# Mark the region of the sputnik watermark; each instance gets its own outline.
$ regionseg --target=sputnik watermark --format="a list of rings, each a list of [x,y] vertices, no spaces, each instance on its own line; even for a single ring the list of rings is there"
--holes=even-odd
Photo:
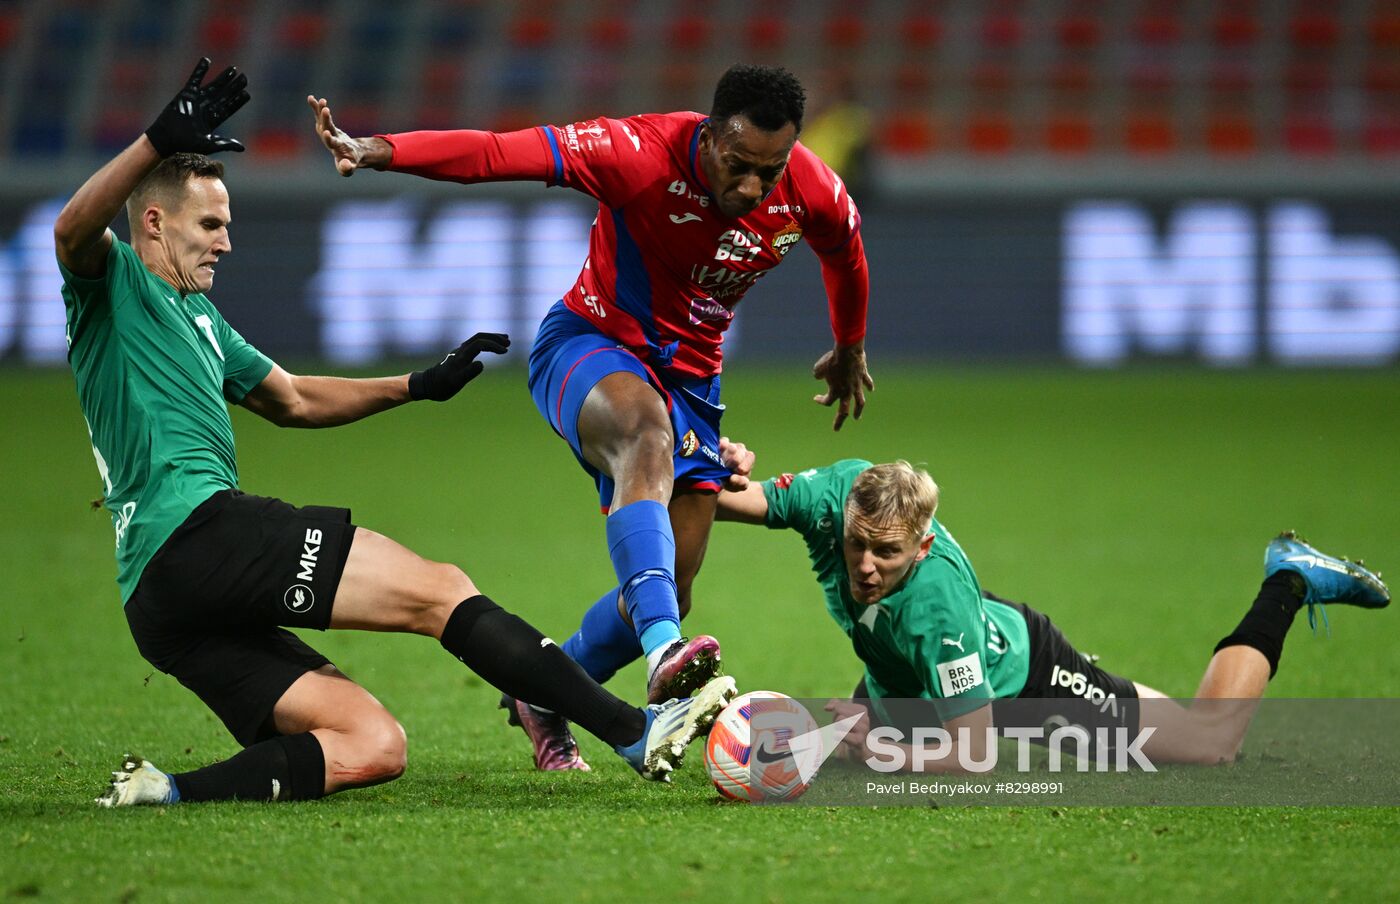
[[[937,764],[954,761],[962,771],[972,773],[992,772],[1000,765],[999,736],[1016,742],[1016,772],[1031,772],[1031,749],[1034,741],[1049,750],[1045,770],[1054,773],[1065,771],[1064,757],[1067,748],[1074,761],[1074,770],[1081,772],[1156,772],[1157,768],[1143,752],[1143,747],[1155,732],[1155,726],[1144,727],[1131,735],[1127,728],[1097,727],[1093,734],[1080,725],[1065,725],[1048,731],[1043,727],[988,727],[982,730],[982,744],[975,744],[974,728],[958,727],[956,743],[950,731],[940,727],[918,727],[909,735],[893,727],[878,727],[866,735],[866,746],[871,755],[862,761],[872,770],[881,773],[928,771]],[[794,750],[808,747],[804,737],[792,741]],[[829,756],[832,750],[830,746],[823,752]]]

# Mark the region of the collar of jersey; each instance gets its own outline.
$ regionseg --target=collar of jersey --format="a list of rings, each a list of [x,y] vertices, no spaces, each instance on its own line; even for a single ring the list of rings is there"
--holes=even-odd
[[[179,289],[173,286],[162,277],[147,268],[148,273],[161,284],[163,290],[174,295],[177,302],[183,302],[187,300],[187,296]]]

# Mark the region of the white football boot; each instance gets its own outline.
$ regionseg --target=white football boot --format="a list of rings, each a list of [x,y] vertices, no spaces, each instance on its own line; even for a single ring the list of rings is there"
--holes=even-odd
[[[138,756],[126,754],[118,771],[113,772],[109,790],[94,802],[99,806],[109,808],[113,807],[170,803],[172,796],[172,782],[169,776],[149,762]]]

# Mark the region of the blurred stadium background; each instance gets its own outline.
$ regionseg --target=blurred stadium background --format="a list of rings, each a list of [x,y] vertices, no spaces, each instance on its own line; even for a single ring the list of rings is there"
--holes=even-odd
[[[532,187],[461,189],[375,173],[337,180],[311,134],[304,95],[323,94],[351,133],[427,128],[508,128],[654,110],[707,108],[715,77],[734,60],[783,63],[802,76],[812,99],[805,138],[847,178],[862,208],[873,276],[871,351],[882,358],[1069,361],[1102,367],[1155,356],[1230,367],[1256,363],[1391,366],[1400,352],[1400,72],[1400,0],[776,0],[766,3],[617,0],[411,0],[230,0],[214,4],[139,0],[7,0],[0,12],[0,361],[61,365],[65,347],[49,227],[60,201],[98,164],[139,134],[200,52],[248,71],[254,100],[228,127],[250,150],[228,161],[235,208],[234,254],[220,274],[216,299],[231,321],[272,355],[365,364],[380,357],[431,354],[466,330],[506,327],[522,340],[576,274],[593,208],[583,197]],[[736,323],[732,356],[807,357],[828,341],[816,267],[805,253],[767,279]]]
[[[854,456],[923,461],[946,488],[943,511],[990,588],[1044,608],[1080,647],[1105,654],[1105,666],[1183,696],[1255,587],[1264,540],[1288,526],[1393,571],[1400,539],[1400,380],[1400,0],[526,0],[516,3],[463,0],[0,0],[0,429],[1,517],[0,710],[0,884],[10,896],[65,900],[556,900],[713,899],[717,881],[756,900],[849,901],[856,883],[872,898],[904,900],[933,881],[947,898],[1396,900],[1395,808],[1118,810],[1035,807],[770,810],[722,807],[695,763],[669,789],[638,783],[587,737],[594,775],[537,775],[491,689],[420,639],[334,634],[311,639],[397,713],[411,736],[412,772],[401,781],[305,806],[228,806],[112,815],[89,804],[125,744],[178,771],[233,754],[234,743],[196,699],[136,656],[116,600],[107,517],[87,510],[100,487],[67,370],[51,221],[74,187],[146,126],[202,53],[248,72],[253,100],[226,128],[249,152],[228,156],[233,248],[211,294],[232,325],[292,369],[376,372],[434,358],[475,330],[509,329],[521,364],[540,315],[576,278],[596,204],[540,185],[459,187],[370,172],[339,179],[313,138],[305,95],[324,95],[351,132],[454,127],[509,128],[658,110],[707,108],[716,77],[736,60],[786,64],[809,86],[808,140],[843,174],[862,210],[873,283],[869,348],[878,387],[864,421],[832,434],[805,367],[831,342],[815,256],[796,253],[749,295],[731,333],[726,429],[757,448],[762,475]],[[482,586],[557,638],[574,629],[582,606],[612,581],[592,489],[527,401],[520,370],[490,373],[450,406],[415,406],[333,432],[276,431],[235,410],[241,480],[248,491],[353,507],[358,520],[433,558],[461,562]],[[726,665],[744,686],[815,696],[848,692],[860,671],[848,643],[824,616],[796,537],[717,527],[689,625],[724,639]],[[1394,696],[1393,613],[1341,611],[1330,643],[1297,626],[1271,697]],[[680,860],[651,853],[681,825],[702,832]],[[638,665],[611,683],[623,695],[641,687]]]

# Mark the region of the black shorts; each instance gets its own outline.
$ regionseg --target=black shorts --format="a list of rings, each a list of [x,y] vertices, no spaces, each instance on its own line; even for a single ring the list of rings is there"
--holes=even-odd
[[[276,734],[271,717],[276,702],[302,674],[329,664],[329,660],[279,625],[324,630],[329,624],[333,602],[355,532],[348,509],[316,506],[297,508],[279,500],[225,490],[208,498],[174,531],[149,562],[124,611],[141,656],[194,692],[219,718],[244,747]]]
[[[1047,616],[1024,604],[1002,599],[984,591],[984,597],[1004,603],[1018,610],[1026,621],[1029,639],[1029,666],[1025,686],[1016,699],[1021,702],[998,707],[998,719],[1021,725],[1052,726],[1081,725],[1093,736],[1097,728],[1108,728],[1112,739],[1116,728],[1128,729],[1130,737],[1138,731],[1138,708],[1136,688],[1132,681],[1099,668],[1096,659],[1077,651]]]
[[[1003,727],[1044,727],[1048,729],[1070,725],[1082,725],[1094,739],[1098,728],[1108,728],[1110,741],[1117,739],[1114,729],[1127,728],[1130,737],[1139,730],[1137,692],[1132,681],[1101,669],[1094,659],[1076,650],[1047,616],[1023,604],[984,592],[984,597],[1014,607],[1026,621],[1029,641],[1029,666],[1025,686],[1017,697],[994,700],[994,723]],[[920,700],[898,701],[883,700],[882,704],[900,725],[939,725],[936,701]],[[869,699],[868,689],[863,677],[852,695],[855,700]]]

